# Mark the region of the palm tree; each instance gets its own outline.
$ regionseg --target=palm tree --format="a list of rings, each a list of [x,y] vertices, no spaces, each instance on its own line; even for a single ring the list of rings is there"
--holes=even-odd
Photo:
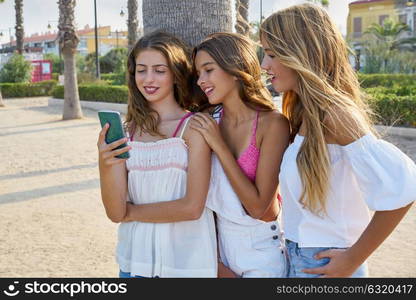
[[[24,37],[23,16],[23,0],[15,0],[15,4],[16,24],[15,28],[16,32],[16,48],[18,53],[21,54],[23,53],[23,41]]]
[[[405,49],[409,47],[415,46],[416,42],[416,38],[402,38],[401,36],[403,32],[407,32],[411,30],[408,25],[401,23],[397,23],[391,19],[385,19],[383,26],[375,23],[369,26],[367,30],[364,33],[368,35],[371,35],[376,38],[376,41],[380,42],[387,45],[389,50],[396,50]]]
[[[74,9],[76,4],[76,0],[59,0],[59,23],[58,27],[59,31],[58,35],[59,37],[59,46],[64,59],[64,97],[63,120],[83,118],[82,112],[80,104],[77,81],[75,61],[75,55],[77,46],[79,42],[79,38],[76,34],[74,22]]]
[[[236,32],[245,35],[245,36],[249,36],[250,30],[250,25],[248,20],[248,16],[249,0],[236,0],[235,6],[236,10],[236,22],[235,26]]]
[[[176,35],[181,38],[191,46],[198,44],[202,40],[209,34],[221,31],[232,31],[231,0],[201,0],[197,1],[189,0],[184,1],[178,0],[143,0],[142,4],[144,33],[146,34],[157,29],[161,29]]]
[[[329,0],[309,0],[307,1],[320,4],[324,7],[327,8],[329,5]]]
[[[137,17],[138,5],[137,0],[128,0],[128,17],[127,21],[128,31],[128,50],[130,51],[133,47],[137,40],[137,35],[138,21]]]
[[[4,107],[5,105],[2,97],[1,88],[0,90],[0,107]],[[4,1],[5,0],[0,0],[0,3],[3,3]]]

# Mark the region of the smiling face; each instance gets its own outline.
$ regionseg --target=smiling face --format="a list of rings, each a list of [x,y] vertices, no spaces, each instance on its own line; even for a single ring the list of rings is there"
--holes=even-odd
[[[197,83],[207,97],[210,104],[214,105],[222,103],[227,98],[232,95],[238,95],[238,90],[237,79],[233,76],[224,71],[206,51],[201,50],[197,52],[195,59],[195,65],[198,77]]]
[[[263,38],[261,42],[265,53],[261,66],[267,73],[270,76],[272,85],[275,91],[279,92],[296,91],[297,87],[297,76],[295,72],[291,69],[283,65],[274,54],[265,38]]]
[[[168,62],[164,55],[159,51],[152,49],[147,49],[140,52],[136,58],[135,82],[139,90],[146,99],[148,101],[152,103],[158,102],[170,97],[174,98],[174,83],[173,74],[169,67]]]

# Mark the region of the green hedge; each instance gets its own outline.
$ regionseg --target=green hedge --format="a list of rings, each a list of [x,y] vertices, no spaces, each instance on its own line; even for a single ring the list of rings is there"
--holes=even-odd
[[[393,125],[395,126],[416,127],[416,94],[401,96],[396,94],[390,93],[391,94],[385,93],[378,93],[370,95],[369,93],[369,103],[371,107],[376,114],[377,118],[376,123],[389,126]]]
[[[35,83],[0,83],[0,89],[4,98],[28,97],[43,96],[49,96],[52,94],[52,90],[56,87],[57,81],[53,80],[44,81]]]
[[[81,100],[92,101],[108,102],[115,103],[127,103],[128,95],[128,90],[127,86],[115,86],[93,85],[80,85],[78,89],[79,91],[79,96]],[[55,98],[64,99],[64,86],[56,86],[51,94]]]
[[[362,88],[376,87],[379,86],[388,87],[399,86],[416,85],[416,74],[365,74],[359,73],[358,76]]]
[[[102,74],[100,75],[102,80],[106,81],[111,85],[126,85],[127,83],[126,73],[109,73],[107,74]]]

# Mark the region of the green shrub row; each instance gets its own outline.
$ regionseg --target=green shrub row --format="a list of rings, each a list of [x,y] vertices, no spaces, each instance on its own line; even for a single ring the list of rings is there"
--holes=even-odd
[[[365,74],[359,73],[358,76],[362,88],[376,87],[379,86],[388,87],[399,86],[416,85],[416,74]]]
[[[125,86],[116,86],[94,85],[81,85],[78,87],[80,100],[93,101],[107,102],[114,103],[127,103],[128,95],[128,88]],[[52,93],[53,98],[64,99],[64,86],[56,86]]]
[[[390,126],[392,125],[395,126],[416,127],[416,94],[403,96],[391,93],[377,93],[373,94],[368,94],[369,96],[368,102],[376,115],[376,121],[378,124]]]
[[[53,80],[44,81],[35,83],[0,83],[0,89],[4,98],[30,97],[41,96],[49,96],[52,94],[52,90],[57,86],[57,81]]]
[[[127,83],[127,78],[125,73],[109,73],[107,74],[101,74],[101,80],[107,81],[110,85],[126,85]]]

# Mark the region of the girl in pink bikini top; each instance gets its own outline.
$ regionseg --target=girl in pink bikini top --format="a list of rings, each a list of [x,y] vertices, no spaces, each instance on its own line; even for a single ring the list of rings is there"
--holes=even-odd
[[[190,128],[199,132],[213,151],[211,171],[211,180],[206,206],[216,212],[220,257],[226,267],[239,276],[270,277],[280,277],[284,260],[281,256],[279,241],[282,237],[278,220],[279,206],[277,196],[280,166],[284,152],[289,142],[289,126],[286,118],[276,110],[270,94],[261,82],[261,70],[252,42],[241,35],[229,33],[217,33],[210,35],[193,50],[193,66],[200,95],[195,94],[202,109],[205,105],[223,107],[218,119],[218,109],[214,109],[213,118],[205,114],[196,113],[190,123]],[[238,240],[236,236],[250,236],[253,245],[247,245],[244,239]],[[249,134],[249,145],[241,150],[241,142],[246,140]],[[230,271],[219,264],[220,276]],[[236,158],[231,148],[240,155]]]

